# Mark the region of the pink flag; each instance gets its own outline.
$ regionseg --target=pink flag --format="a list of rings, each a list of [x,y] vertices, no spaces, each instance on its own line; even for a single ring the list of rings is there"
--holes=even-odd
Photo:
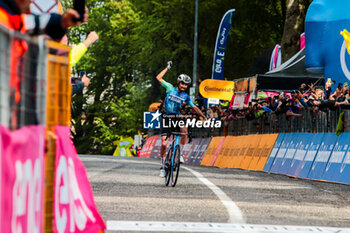
[[[70,138],[70,128],[65,126],[56,126],[55,128],[57,137],[56,144],[55,174],[54,197],[54,232],[59,233],[81,232],[88,233],[96,233],[106,229],[104,222],[99,213],[93,198],[93,193],[83,164],[78,157],[76,150]]]
[[[0,198],[1,202],[0,209],[0,232],[20,232],[24,233],[37,232],[43,232],[43,201],[44,173],[43,169],[45,145],[45,130],[43,126],[32,126],[24,127],[16,131],[12,132],[0,125],[0,175],[1,173]]]
[[[300,36],[300,50],[302,50],[305,46],[305,33],[302,33]]]

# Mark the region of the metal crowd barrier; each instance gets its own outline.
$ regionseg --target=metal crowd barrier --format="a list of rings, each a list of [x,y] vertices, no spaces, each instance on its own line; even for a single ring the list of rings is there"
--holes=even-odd
[[[54,125],[70,125],[71,113],[71,91],[69,59],[67,55],[71,48],[55,42],[49,41],[45,44],[49,50],[47,57],[47,103],[46,108],[47,146],[47,154],[45,164],[46,185],[45,190],[45,207],[44,232],[53,232],[53,213],[54,181],[55,156],[56,150],[56,146],[54,130]],[[58,50],[60,54],[66,54],[64,55],[57,55]]]
[[[46,131],[45,182],[44,207],[44,232],[53,232],[53,210],[54,184],[55,147],[54,125],[70,125],[71,97],[70,71],[68,55],[70,49],[66,46],[53,42],[45,41],[43,37],[33,38],[8,29],[0,25],[0,124],[13,130],[29,125],[46,125]],[[16,72],[19,82],[15,84],[19,87],[16,95],[16,89],[11,78]],[[21,55],[16,50],[19,43],[27,51]],[[10,66],[15,61],[17,70],[14,73]],[[66,54],[61,56],[56,54]]]
[[[277,115],[274,113],[268,114],[261,118],[248,121],[247,119],[243,118],[235,119],[226,123],[223,123],[221,128],[213,129],[192,129],[194,137],[223,136],[236,136],[254,134],[290,133],[306,132],[313,133],[319,133],[336,132],[341,110],[338,109],[333,111],[330,110],[325,112],[315,113],[310,110],[304,110],[300,113],[304,116],[302,118],[293,116],[288,117],[284,114]],[[344,113],[344,132],[350,132],[350,111],[346,110]]]
[[[236,136],[254,134],[290,133],[306,132],[313,133],[317,133],[336,132],[338,122],[341,111],[340,109],[334,110],[333,111],[329,110],[325,112],[315,113],[310,110],[306,109],[301,111],[303,117],[301,118],[293,116],[289,117],[284,114],[277,115],[274,113],[267,114],[263,117],[258,119],[250,120],[243,118],[235,119],[226,123],[222,121],[222,125],[221,128],[200,128],[202,129],[195,128],[191,129],[192,135],[195,138],[202,138],[220,136]],[[344,132],[350,132],[350,110],[344,110]],[[149,136],[159,134],[159,130],[149,130]]]
[[[0,25],[0,113],[0,124],[14,130],[27,125],[40,124],[45,126],[46,90],[46,60],[47,48],[44,44],[44,38],[39,38],[34,40],[20,33],[8,29]],[[18,49],[18,45],[28,48],[26,52],[22,57],[12,51]],[[10,65],[14,62],[18,65],[15,73],[10,69]],[[20,82],[16,82],[9,77],[16,75]]]
[[[0,124],[9,127],[10,121],[10,112],[9,84],[10,80],[9,77],[10,71],[9,67],[10,61],[10,47],[11,37],[8,30],[0,25],[0,42],[1,40],[0,47]]]
[[[249,121],[245,119],[241,119],[237,122],[233,121],[233,122],[229,124],[229,129],[228,131],[230,135],[258,134],[280,133],[303,132],[315,133],[336,132],[338,122],[340,114],[340,110],[321,112],[317,114],[309,110],[305,110],[300,113],[304,116],[301,118],[292,116],[288,118],[285,114],[277,115],[273,113],[266,115],[266,117]],[[349,112],[345,110],[345,119],[349,119]],[[346,124],[345,126],[345,131],[350,129]]]

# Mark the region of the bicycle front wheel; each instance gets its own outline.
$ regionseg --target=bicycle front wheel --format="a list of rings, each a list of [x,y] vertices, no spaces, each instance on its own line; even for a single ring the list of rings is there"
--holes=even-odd
[[[167,187],[170,181],[171,173],[171,161],[172,151],[172,147],[170,147],[167,154],[165,163],[165,167],[164,167],[166,175],[165,178],[165,184]]]
[[[180,166],[180,148],[178,144],[175,148],[175,152],[173,158],[173,160],[171,164],[171,183],[172,187],[176,187],[175,186],[177,182]]]

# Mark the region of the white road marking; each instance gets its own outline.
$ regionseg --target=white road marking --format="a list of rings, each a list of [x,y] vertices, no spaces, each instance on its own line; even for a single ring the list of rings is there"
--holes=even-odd
[[[203,183],[213,191],[221,201],[222,203],[227,209],[229,216],[228,224],[229,223],[240,223],[244,225],[245,221],[242,214],[240,209],[238,207],[223,191],[210,181],[207,179],[201,174],[187,167],[182,166],[184,169],[189,171],[193,174]]]
[[[350,233],[350,228],[342,228],[320,227],[299,226],[263,225],[241,224],[210,223],[179,222],[146,222],[140,221],[136,222],[132,221],[107,221],[107,231],[125,231],[148,232],[200,232],[207,233],[205,232],[224,233],[254,233],[258,232],[265,233],[304,233],[306,232],[311,233],[315,232],[320,233]]]

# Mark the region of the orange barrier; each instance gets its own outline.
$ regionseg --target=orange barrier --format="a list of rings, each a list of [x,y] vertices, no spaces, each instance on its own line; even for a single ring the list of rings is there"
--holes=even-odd
[[[214,166],[215,162],[217,159],[219,155],[220,150],[221,150],[225,140],[225,137],[223,137],[220,142],[218,147],[216,151],[210,164],[210,166]]]
[[[48,54],[47,59],[47,92],[46,109],[47,139],[47,148],[45,166],[45,178],[44,223],[44,232],[53,232],[53,199],[55,158],[55,152],[56,148],[55,139],[53,128],[56,125],[70,125],[71,113],[71,95],[70,72],[69,61],[68,57],[59,56],[52,54]],[[69,52],[70,48],[61,44],[48,41],[47,46],[51,49]]]
[[[225,160],[221,167],[226,168],[230,167],[230,162],[231,164],[233,160],[234,161],[236,153],[237,153],[238,143],[238,137],[232,137],[230,136],[226,143],[228,144],[227,146],[228,148]]]
[[[232,141],[231,145],[229,146],[231,147],[229,160],[225,166],[227,168],[233,168],[237,160],[238,160],[240,151],[242,146],[242,142],[243,136],[236,136]]]
[[[202,166],[210,166],[216,152],[220,144],[220,143],[224,137],[213,137],[209,145],[209,146],[206,151],[201,163]]]
[[[260,171],[264,171],[263,170],[270,154],[277,139],[278,135],[279,134],[266,134],[262,140],[264,141],[264,145],[262,147],[260,156],[256,166],[253,168],[252,169]]]
[[[225,167],[228,163],[230,160],[231,154],[231,150],[233,143],[233,142],[235,138],[234,136],[227,136],[220,151],[217,159],[215,162],[214,166],[221,167]]]
[[[266,139],[267,139],[267,135],[260,135],[261,137],[259,142],[253,155],[253,157],[248,168],[246,169],[253,170],[257,170],[256,168],[258,163],[260,159],[261,154],[262,154],[265,149]]]
[[[214,159],[216,152],[218,155],[214,164],[214,166],[225,168],[239,168],[253,170],[258,170],[262,171],[265,165],[277,138],[279,134],[265,134],[263,135],[256,135],[234,136],[228,136],[225,138],[221,148],[220,147],[220,143],[223,137],[215,137],[209,146],[201,165],[210,166]]]
[[[258,149],[258,146],[262,137],[262,135],[250,135],[247,143],[247,149],[246,151],[239,167],[243,169],[248,169],[250,164],[253,159],[253,157]]]
[[[232,163],[232,167],[235,168],[240,168],[240,165],[247,151],[249,143],[250,137],[246,135],[242,136],[239,136],[238,144],[239,148],[237,151],[237,154],[235,159]]]

